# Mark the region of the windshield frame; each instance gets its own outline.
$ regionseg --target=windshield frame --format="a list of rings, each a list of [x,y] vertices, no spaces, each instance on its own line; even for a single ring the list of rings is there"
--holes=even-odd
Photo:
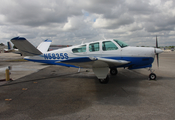
[[[122,48],[129,46],[129,45],[124,42],[119,40],[113,39],[114,43],[115,42]]]

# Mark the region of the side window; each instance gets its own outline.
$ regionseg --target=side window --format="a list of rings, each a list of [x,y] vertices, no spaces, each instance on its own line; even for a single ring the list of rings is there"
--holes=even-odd
[[[89,44],[89,50],[90,52],[99,51],[99,43],[93,43]]]
[[[102,47],[103,51],[117,50],[118,48],[113,42],[109,41],[106,41],[102,42]]]
[[[86,52],[86,45],[82,45],[82,46],[75,48],[72,49],[72,51],[73,53],[77,53]]]

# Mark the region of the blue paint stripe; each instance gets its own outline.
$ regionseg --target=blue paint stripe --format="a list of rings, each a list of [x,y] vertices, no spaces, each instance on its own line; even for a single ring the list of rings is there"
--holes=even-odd
[[[62,63],[57,63],[56,64],[57,60],[36,60],[24,58],[26,60],[34,62],[44,63],[52,65],[58,65],[68,67],[80,68],[77,66],[72,65],[68,64]]]
[[[43,42],[52,42],[52,40],[48,40],[48,39]]]
[[[154,58],[150,57],[104,57],[102,58],[108,59],[119,60],[123,60],[130,61],[130,63],[124,65],[118,66],[116,67],[129,67],[131,69],[135,69],[142,68],[151,67],[154,60]],[[88,57],[76,57],[78,58],[73,58],[66,60],[57,60],[59,59],[55,60],[51,59],[52,60],[47,59],[49,60],[37,60],[25,59],[27,60],[35,62],[39,62],[49,64],[55,65],[59,65],[69,67],[73,67],[78,68],[78,67],[73,65],[67,64],[65,63],[78,63],[93,61]],[[61,62],[65,62],[63,63],[55,63],[59,61]],[[39,55],[43,57],[45,56],[41,55]],[[87,63],[83,63],[85,64]]]
[[[88,62],[93,61],[88,57],[82,57],[80,58],[74,58],[62,61],[60,62],[64,62],[67,63],[65,62],[70,63],[70,62],[73,63],[86,62]]]
[[[26,40],[26,38],[22,37],[15,37],[10,40]]]
[[[148,67],[146,66],[151,67],[154,60],[154,58],[150,57],[102,57],[108,59],[121,60],[130,61],[130,63],[127,63],[129,64],[118,66],[121,67],[128,67],[132,66],[133,68],[133,69],[141,67],[139,68],[144,68]]]
[[[10,50],[11,49],[10,44],[10,42],[6,42],[8,43],[8,49]]]

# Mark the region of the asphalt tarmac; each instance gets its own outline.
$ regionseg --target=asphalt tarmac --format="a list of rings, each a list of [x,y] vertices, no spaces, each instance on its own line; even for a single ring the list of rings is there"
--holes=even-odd
[[[160,65],[158,69],[156,61],[153,64],[153,68],[157,76],[157,81],[152,81],[148,80],[149,71],[146,69],[132,70],[132,71],[122,68],[118,69],[119,73],[115,76],[110,76],[110,80],[108,84],[100,84],[98,80],[90,69],[81,69],[81,73],[77,73],[78,69],[58,66],[47,66],[15,80],[0,85],[0,119],[3,120],[42,120],[57,120],[61,119],[70,120],[93,120],[97,119],[104,120],[123,120],[175,120],[175,69],[175,52],[171,52],[169,53],[164,53],[160,54]],[[20,62],[21,66],[28,64],[29,65],[33,63],[29,62]],[[40,66],[44,65],[35,63],[35,67]]]
[[[28,62],[27,63],[24,59],[23,61],[23,57],[18,54],[10,53],[0,53],[0,85],[6,84],[7,82],[2,80],[6,79],[5,78],[5,73],[6,69],[11,68],[10,72],[11,74],[10,73],[10,78],[13,78],[11,79],[16,80],[27,75],[31,74],[40,70],[41,69],[48,67],[48,65],[40,63]]]

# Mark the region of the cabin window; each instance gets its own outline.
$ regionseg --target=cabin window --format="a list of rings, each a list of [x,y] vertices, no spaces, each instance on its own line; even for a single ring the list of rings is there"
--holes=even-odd
[[[92,52],[99,51],[99,43],[98,42],[96,43],[89,44],[89,51]]]
[[[105,41],[102,43],[102,47],[103,51],[117,50],[118,48],[113,42],[109,41]]]
[[[82,45],[82,46],[75,48],[72,49],[72,51],[73,53],[77,53],[86,52],[86,45]]]

